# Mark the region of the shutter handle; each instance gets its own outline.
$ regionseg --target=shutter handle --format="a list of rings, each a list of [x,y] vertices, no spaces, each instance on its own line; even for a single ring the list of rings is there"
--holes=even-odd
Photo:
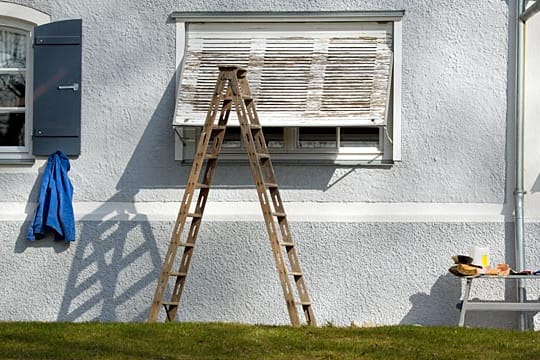
[[[59,85],[57,89],[60,90],[69,90],[78,91],[79,89],[79,83],[74,83],[70,85]]]

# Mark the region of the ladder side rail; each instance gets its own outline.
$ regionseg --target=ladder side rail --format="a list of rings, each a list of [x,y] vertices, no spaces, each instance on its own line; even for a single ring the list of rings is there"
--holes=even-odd
[[[209,143],[203,145],[207,151],[216,156],[215,158],[208,159],[200,184],[205,186],[199,189],[199,194],[194,212],[201,216],[193,218],[190,230],[187,237],[186,243],[191,246],[185,247],[179,267],[171,298],[171,304],[175,304],[179,303],[187,279],[187,275],[191,262],[195,244],[197,240],[201,222],[213,178],[217,164],[217,158],[220,153],[225,134],[226,127],[231,109],[231,105],[224,102],[220,112],[218,123],[218,130],[215,132],[214,122],[205,125],[206,131],[211,132],[210,140],[212,143],[211,149],[208,149]],[[171,305],[167,310],[167,319],[170,321],[176,318],[178,309],[177,305]]]
[[[280,247],[278,235],[262,173],[259,156],[255,143],[250,124],[244,97],[241,92],[241,88],[249,88],[246,77],[240,78],[240,83],[235,75],[235,79],[231,82],[231,86],[234,96],[235,108],[241,129],[243,144],[247,151],[250,164],[266,226],[269,235],[271,246],[279,276],[282,289],[291,322],[293,326],[301,326],[297,309],[295,303],[293,289],[289,279],[284,257]],[[250,106],[254,106],[251,101]],[[239,85],[243,83],[242,87]]]
[[[264,182],[272,184],[269,191],[275,213],[280,213],[285,216],[278,218],[278,223],[280,230],[283,244],[287,244],[285,247],[290,266],[290,270],[293,275],[299,298],[308,324],[315,325],[316,321],[314,315],[311,305],[311,300],[309,296],[295,246],[290,231],[282,199],[280,194],[271,159],[269,157],[262,162],[262,169]],[[268,154],[269,152],[264,136],[263,131],[257,131],[254,137],[255,151]],[[255,127],[260,129],[260,123],[254,102],[250,102],[246,107],[246,113],[251,124],[259,125]],[[245,77],[240,80],[242,90],[247,88],[248,94],[251,97],[250,89],[248,79]]]
[[[204,151],[200,150],[206,148],[210,139],[206,130],[214,123],[220,101],[225,85],[225,81],[220,77],[216,83],[214,90],[214,94],[208,110],[203,131],[204,135],[200,137],[197,152],[190,173],[178,215],[175,224],[158,283],[156,289],[149,314],[149,321],[156,321],[167,289],[170,277],[170,273],[175,261],[191,203],[193,199],[196,182],[200,175],[201,167],[204,160]],[[170,318],[168,311],[167,318]]]

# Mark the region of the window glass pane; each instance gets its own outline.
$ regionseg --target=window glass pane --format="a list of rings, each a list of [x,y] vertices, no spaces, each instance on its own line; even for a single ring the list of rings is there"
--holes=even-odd
[[[379,147],[379,142],[380,130],[376,127],[354,127],[348,128],[340,127],[340,147]]]
[[[25,107],[25,79],[24,74],[0,74],[0,107]]]
[[[239,127],[227,127],[222,147],[225,148],[240,148],[242,147],[241,136],[241,132]]]
[[[24,113],[0,113],[0,146],[24,146]]]
[[[264,127],[263,132],[268,148],[283,148],[284,144],[284,128],[280,127]],[[242,148],[241,136],[241,132],[240,127],[228,127],[225,133],[225,136],[223,144],[223,148]]]
[[[0,28],[0,67],[5,68],[26,68],[27,39],[27,35],[11,31],[5,28]]]
[[[336,128],[332,127],[314,127],[310,128],[306,127],[307,128],[298,128],[298,147],[303,148],[337,148],[337,143]]]
[[[266,143],[267,143],[268,148],[283,148],[284,146],[284,128],[282,127],[263,127],[263,131]]]

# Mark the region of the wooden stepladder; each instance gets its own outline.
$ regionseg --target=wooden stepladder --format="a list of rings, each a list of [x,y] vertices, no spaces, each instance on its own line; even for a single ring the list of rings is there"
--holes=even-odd
[[[234,106],[240,124],[242,140],[247,152],[260,203],[291,322],[294,327],[302,325],[298,314],[299,307],[303,310],[307,324],[317,326],[310,299],[289,227],[267,146],[259,120],[247,78],[247,71],[232,65],[219,66],[219,74],[212,99],[201,134],[197,150],[169,246],[150,310],[148,321],[157,321],[162,305],[165,309],[167,322],[176,319],[182,292],[184,287],[206,203],[222,145],[230,113]],[[173,271],[179,248],[183,248],[178,271]],[[164,298],[170,282],[174,282],[171,298],[168,302]],[[185,223],[189,223],[189,230],[184,234]],[[197,202],[192,201],[198,190]],[[218,111],[219,116],[216,124]]]

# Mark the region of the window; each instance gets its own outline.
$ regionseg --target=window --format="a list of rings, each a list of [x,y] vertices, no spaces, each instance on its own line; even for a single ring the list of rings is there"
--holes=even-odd
[[[49,16],[30,8],[9,3],[0,2],[0,161],[19,161],[31,158],[32,92],[32,34],[34,26],[45,23],[50,20]]]
[[[201,18],[200,14],[178,13],[172,16],[187,21],[178,24],[178,39],[177,50],[179,67],[177,109],[173,123],[180,134],[184,159],[192,158],[200,129],[203,124],[218,73],[217,64],[235,64],[248,68],[248,76],[265,136],[274,159],[293,160],[328,160],[336,162],[346,161],[370,163],[386,163],[399,160],[400,113],[399,104],[400,73],[401,13],[330,13],[306,13],[278,15],[255,13],[244,16],[229,14]],[[223,151],[225,159],[245,158],[238,130],[228,128]],[[229,124],[237,121],[232,115]]]

